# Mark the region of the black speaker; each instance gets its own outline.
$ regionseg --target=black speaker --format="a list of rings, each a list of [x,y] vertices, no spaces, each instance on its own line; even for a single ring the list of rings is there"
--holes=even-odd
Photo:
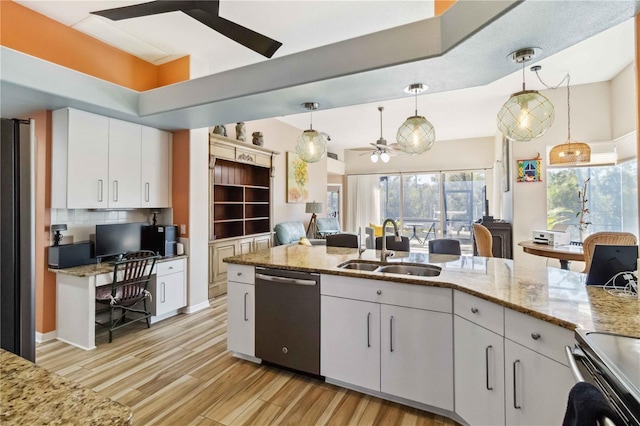
[[[67,268],[95,263],[94,254],[94,241],[83,241],[77,243],[53,246],[48,247],[48,263],[49,267],[58,269],[61,268]]]
[[[177,226],[171,225],[149,225],[142,227],[142,243],[141,248],[145,250],[150,250],[164,256],[172,256],[176,254],[177,232]]]

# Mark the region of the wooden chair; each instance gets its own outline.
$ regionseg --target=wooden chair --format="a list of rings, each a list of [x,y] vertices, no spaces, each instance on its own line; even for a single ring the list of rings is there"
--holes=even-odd
[[[152,313],[147,309],[146,299],[151,296],[147,289],[156,261],[159,257],[151,251],[145,250],[125,254],[121,260],[115,262],[112,284],[96,288],[96,304],[105,305],[105,308],[96,310],[96,318],[100,314],[109,313],[109,320],[104,322],[96,320],[96,324],[109,329],[109,343],[112,342],[113,331],[138,321],[145,320],[149,329],[150,325],[149,319]],[[136,313],[135,318],[126,318],[127,312]],[[142,301],[142,308],[136,306]],[[119,316],[115,314],[119,311]]]
[[[326,236],[326,243],[327,247],[340,247],[355,248],[359,248],[359,235],[352,233],[339,233],[335,234],[331,234]]]
[[[473,223],[473,229],[474,239],[477,250],[479,256],[488,257],[493,257],[492,249],[493,243],[491,232],[490,233],[489,229],[482,225],[477,223]]]
[[[428,243],[429,253],[438,254],[442,254],[461,255],[460,241],[458,240],[450,239],[439,239],[429,240]]]
[[[584,273],[588,273],[590,268],[595,245],[599,244],[612,245],[637,245],[637,240],[634,234],[626,232],[597,232],[586,237],[583,243],[583,247],[585,266]]]
[[[396,242],[394,236],[386,236],[386,247],[388,250],[401,251],[410,251],[410,241],[408,237],[401,237],[401,241]],[[375,244],[377,250],[382,250],[382,237],[376,237]]]

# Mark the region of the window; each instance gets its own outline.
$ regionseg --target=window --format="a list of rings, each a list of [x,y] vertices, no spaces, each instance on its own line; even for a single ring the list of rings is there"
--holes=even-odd
[[[571,240],[579,240],[580,236],[577,226],[579,220],[578,216],[581,206],[578,191],[586,180],[590,178],[587,191],[587,208],[589,212],[585,219],[590,223],[587,234],[603,231],[630,232],[638,236],[638,218],[637,163],[635,159],[613,166],[559,168],[547,169],[547,226],[550,230],[557,224],[563,224],[568,225],[567,232],[571,233]]]

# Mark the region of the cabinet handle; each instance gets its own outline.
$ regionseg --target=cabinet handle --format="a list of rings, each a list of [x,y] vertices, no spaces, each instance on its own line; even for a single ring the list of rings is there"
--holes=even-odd
[[[493,386],[491,386],[489,382],[490,380],[489,367],[490,369],[489,357],[489,353],[491,349],[492,351],[492,346],[490,345],[488,346],[487,346],[485,351],[486,361],[486,389],[489,390],[493,390]]]
[[[520,409],[522,408],[519,404],[518,406],[517,397],[517,366],[520,362],[520,360],[515,360],[513,363],[513,405],[515,409]]]
[[[390,352],[392,352],[394,351],[393,346],[393,321],[394,317],[392,315],[390,318]]]
[[[382,293],[382,291],[381,290],[377,290],[376,294],[377,292],[377,295],[381,295]]]
[[[368,313],[367,316],[367,347],[371,347],[370,340],[370,319],[371,313]]]
[[[244,297],[244,321],[248,321],[247,314],[247,298],[249,293],[247,292],[245,292]]]
[[[103,201],[103,181],[104,180],[100,179],[98,181],[98,201],[101,202]]]
[[[475,314],[478,313],[478,308],[472,307],[471,310],[471,312]]]
[[[166,300],[166,286],[165,282],[161,282],[162,295],[162,299],[161,301],[163,304]]]
[[[114,180],[113,185],[114,192],[113,197],[113,201],[116,202],[118,201],[118,181],[116,180]]]
[[[149,202],[150,194],[150,186],[149,182],[146,182],[145,185],[145,201],[148,202]]]
[[[531,336],[533,340],[537,340],[540,339],[541,335],[539,333],[535,332],[530,334],[532,335]]]

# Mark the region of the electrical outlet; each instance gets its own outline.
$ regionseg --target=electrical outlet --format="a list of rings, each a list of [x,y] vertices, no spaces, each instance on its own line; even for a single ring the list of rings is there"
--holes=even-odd
[[[186,224],[180,224],[180,232],[182,235],[186,234]]]

